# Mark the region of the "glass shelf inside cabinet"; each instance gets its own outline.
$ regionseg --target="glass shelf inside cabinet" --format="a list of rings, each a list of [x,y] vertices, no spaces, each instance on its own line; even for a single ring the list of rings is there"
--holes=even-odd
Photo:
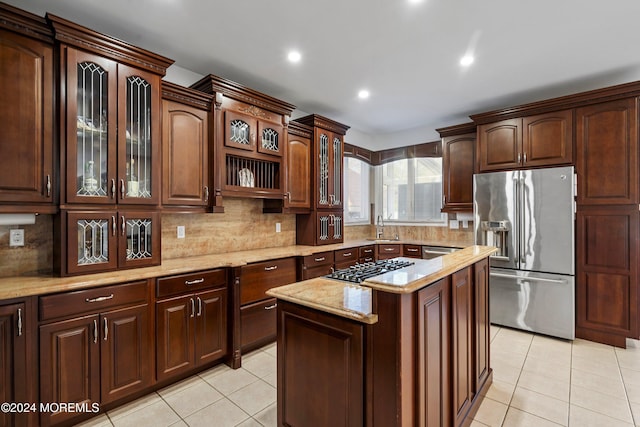
[[[77,147],[76,174],[77,178],[76,195],[102,197],[107,196],[108,140],[108,131],[107,110],[108,106],[107,75],[104,69],[94,63],[88,62],[82,62],[77,65],[78,78],[77,97]]]

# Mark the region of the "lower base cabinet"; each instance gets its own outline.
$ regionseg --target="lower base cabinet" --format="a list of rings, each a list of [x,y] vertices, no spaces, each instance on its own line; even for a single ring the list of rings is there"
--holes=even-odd
[[[107,287],[40,297],[41,326],[39,331],[40,343],[40,403],[72,403],[85,406],[86,412],[41,412],[41,426],[70,422],[75,419],[86,418],[99,409],[100,405],[110,403],[151,386],[153,382],[153,330],[149,310],[147,281]],[[64,311],[71,318],[49,322]]]
[[[157,370],[156,374],[158,381],[166,380],[193,370],[198,367],[217,361],[227,356],[227,314],[228,310],[227,275],[223,269],[158,279],[156,293],[159,298],[156,303],[157,341]]]
[[[260,347],[276,339],[276,331],[275,327],[276,321],[276,299],[273,298],[242,306],[240,310],[241,324],[241,347],[246,350],[247,349]]]

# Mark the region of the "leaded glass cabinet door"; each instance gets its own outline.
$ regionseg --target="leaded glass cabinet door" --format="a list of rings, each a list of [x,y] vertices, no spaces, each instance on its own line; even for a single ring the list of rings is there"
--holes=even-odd
[[[329,177],[330,153],[331,146],[330,144],[331,136],[329,132],[319,129],[316,134],[317,144],[317,148],[316,152],[317,158],[317,178],[318,182],[317,191],[317,207],[322,208],[326,208],[330,207],[330,192],[329,185],[330,181]]]
[[[139,267],[160,264],[160,217],[158,212],[143,212],[121,211],[119,218],[119,250],[118,255],[121,267]]]
[[[257,129],[257,119],[247,115],[230,111],[225,111],[225,146],[245,150],[251,151],[255,150]]]
[[[159,154],[161,146],[160,133],[160,117],[161,111],[160,88],[160,76],[120,64],[118,68],[119,123],[118,132],[118,191],[119,203],[158,205],[160,192],[159,169]]]
[[[118,217],[115,211],[88,212],[84,211],[67,212],[67,241],[68,245],[67,270],[68,274],[81,274],[115,269],[117,265]]]
[[[66,201],[82,203],[114,203],[116,186],[116,150],[117,88],[116,63],[98,56],[67,48],[66,114],[67,126],[66,144],[67,151],[66,180]]]
[[[342,190],[343,146],[341,138],[337,135],[332,135],[331,151],[331,177],[332,183],[331,187],[332,191],[330,197],[330,205],[338,207],[342,206]]]
[[[276,123],[264,121],[258,121],[258,135],[257,142],[258,152],[271,155],[282,156],[284,148],[285,140],[284,142],[285,134],[283,131],[284,127]]]

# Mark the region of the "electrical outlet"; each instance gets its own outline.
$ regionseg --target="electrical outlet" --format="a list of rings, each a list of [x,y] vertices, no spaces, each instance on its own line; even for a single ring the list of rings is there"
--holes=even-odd
[[[12,247],[19,247],[24,246],[24,229],[11,229],[9,238],[10,242],[9,246]]]
[[[458,229],[459,227],[459,221],[457,220],[449,220],[449,228],[452,229]]]
[[[180,239],[184,239],[186,234],[185,227],[186,226],[177,226],[177,238]]]
[[[466,220],[462,220],[462,228],[468,228],[469,224],[470,223]]]
[[[281,223],[276,223],[276,230],[275,228],[276,233],[280,233],[281,231]]]

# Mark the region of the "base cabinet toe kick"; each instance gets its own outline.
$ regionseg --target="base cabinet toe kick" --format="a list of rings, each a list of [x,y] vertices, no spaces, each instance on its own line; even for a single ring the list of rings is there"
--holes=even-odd
[[[274,289],[269,294],[277,298],[278,426],[404,426],[445,427],[469,425],[492,381],[492,371],[489,361],[489,269],[488,255],[410,292],[391,292],[367,287],[367,280],[361,286],[334,281],[336,288],[335,297],[346,306],[348,298],[365,299],[359,293],[370,292],[372,314],[358,318],[352,313],[344,313],[322,306],[332,298],[329,282],[319,288],[318,304],[305,302],[306,295],[295,290],[295,285]]]

